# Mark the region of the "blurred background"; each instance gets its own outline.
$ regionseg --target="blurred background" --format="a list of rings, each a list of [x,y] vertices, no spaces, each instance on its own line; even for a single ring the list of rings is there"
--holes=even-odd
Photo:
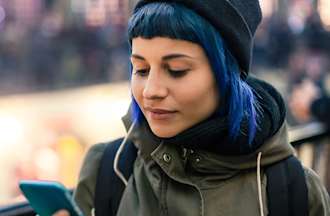
[[[126,112],[130,99],[128,82],[129,74],[129,61],[126,34],[126,24],[135,0],[0,0],[0,180],[0,207],[23,199],[16,184],[19,179],[36,179],[57,180],[72,188],[75,185],[83,156],[88,148],[95,143],[104,142],[123,135],[125,132],[120,119]],[[316,119],[310,113],[309,106],[316,98],[327,97],[330,90],[329,68],[330,40],[330,0],[261,0],[264,19],[257,32],[254,53],[253,71],[255,75],[271,82],[284,96],[288,109],[287,121],[292,128],[312,122]],[[305,165],[316,169],[329,188],[329,165],[330,148],[324,140],[316,145],[306,145],[299,153]]]

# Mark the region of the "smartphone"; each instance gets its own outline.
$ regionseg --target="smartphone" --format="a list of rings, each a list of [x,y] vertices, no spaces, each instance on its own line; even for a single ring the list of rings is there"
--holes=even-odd
[[[23,180],[19,182],[19,186],[24,195],[30,203],[31,207],[35,210],[38,215],[43,216],[50,216],[59,210],[63,209],[67,210],[70,214],[70,216],[83,216],[82,212],[77,205],[76,205],[70,192],[64,185],[58,182],[54,181],[27,180]]]

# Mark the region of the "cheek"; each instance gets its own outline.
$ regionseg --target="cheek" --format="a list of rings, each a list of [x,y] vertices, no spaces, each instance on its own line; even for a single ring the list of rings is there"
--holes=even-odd
[[[213,113],[217,108],[219,103],[219,99],[218,92],[215,86],[215,85],[206,86],[196,85],[195,86],[191,86],[190,90],[185,90],[185,92],[182,92],[181,97],[180,95],[181,101],[180,106],[185,110],[187,115],[191,118],[196,117],[207,117]]]

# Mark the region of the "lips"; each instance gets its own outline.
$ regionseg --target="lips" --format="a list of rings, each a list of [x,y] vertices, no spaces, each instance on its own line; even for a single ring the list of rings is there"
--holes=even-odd
[[[168,120],[174,117],[175,113],[178,111],[155,108],[146,107],[145,110],[148,117],[154,120]]]

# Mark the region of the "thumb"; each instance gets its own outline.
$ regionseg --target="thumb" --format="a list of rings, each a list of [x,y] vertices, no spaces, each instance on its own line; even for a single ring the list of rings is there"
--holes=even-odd
[[[56,212],[52,215],[55,216],[70,216],[69,212],[66,210],[60,210]]]

